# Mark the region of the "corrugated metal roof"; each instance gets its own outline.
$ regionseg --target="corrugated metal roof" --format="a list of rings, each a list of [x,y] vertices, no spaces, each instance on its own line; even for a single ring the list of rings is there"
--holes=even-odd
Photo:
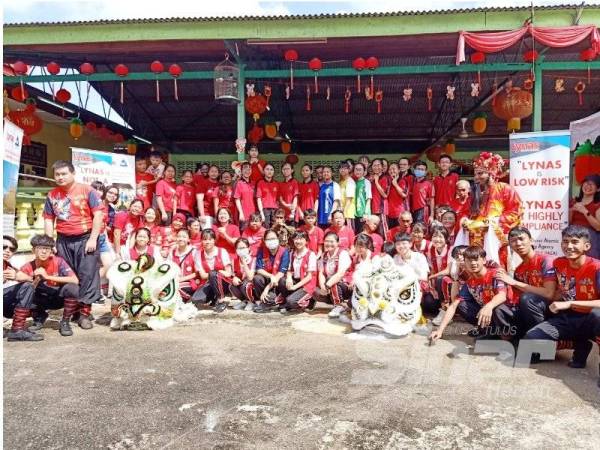
[[[480,12],[504,12],[529,10],[531,7],[490,7],[430,10],[415,11],[382,12],[360,13],[322,14],[296,15],[256,16],[194,17],[190,18],[179,17],[169,18],[123,19],[115,19],[91,21],[45,22],[9,23],[4,25],[5,28],[14,27],[39,26],[55,26],[108,25],[156,23],[197,22],[256,21],[301,20],[335,19],[344,18],[371,18],[427,15],[475,13]],[[583,7],[587,9],[600,9],[600,5],[560,4],[562,5],[538,6],[533,7],[535,11],[546,10],[574,9]]]

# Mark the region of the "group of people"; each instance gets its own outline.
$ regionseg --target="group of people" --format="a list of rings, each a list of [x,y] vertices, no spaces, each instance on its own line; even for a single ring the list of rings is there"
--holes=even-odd
[[[473,333],[477,338],[572,340],[575,346],[572,367],[584,366],[593,339],[600,335],[600,261],[596,259],[600,224],[600,178],[588,177],[571,206],[571,225],[563,231],[562,248],[565,256],[553,259],[534,250],[530,232],[520,225],[524,207],[513,187],[499,181],[505,170],[501,156],[483,151],[474,161],[474,184],[452,172],[453,158],[443,154],[437,164],[438,174],[432,177],[423,161],[373,159],[341,160],[335,181],[333,167],[302,165],[301,181],[295,180],[294,167],[288,163],[281,165],[282,181],[275,181],[275,166],[260,159],[257,148],[250,148],[249,157],[235,172],[221,171],[216,165],[199,164],[196,172],[184,170],[177,184],[175,167],[164,162],[158,152],[136,160],[137,199],[118,212],[119,187],[96,182],[91,186],[75,183],[75,170],[71,162],[59,161],[52,166],[57,187],[48,193],[44,210],[45,234],[31,239],[35,260],[18,269],[9,262],[18,245],[12,237],[4,237],[4,314],[13,319],[9,340],[38,341],[49,309],[64,307],[58,331],[64,336],[72,335],[72,320],[83,329],[92,328],[91,304],[102,300],[101,281],[109,267],[117,260],[135,260],[145,254],[157,260],[171,260],[181,268],[179,281],[181,297],[199,308],[211,307],[221,314],[229,306],[259,313],[277,310],[283,313],[312,309],[317,301],[334,305],[329,314],[332,319],[348,312],[352,288],[352,271],[362,262],[382,253],[392,256],[396,264],[410,266],[418,277],[423,294],[422,307],[437,327],[430,338],[439,339],[456,313],[475,326]],[[523,262],[512,272],[509,252],[517,253]],[[497,245],[492,252],[484,246],[491,234]],[[31,314],[34,324],[26,329],[26,320]]]

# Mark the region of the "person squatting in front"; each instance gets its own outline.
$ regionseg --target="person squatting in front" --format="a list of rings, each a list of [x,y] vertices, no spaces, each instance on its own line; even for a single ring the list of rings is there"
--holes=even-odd
[[[265,232],[263,245],[258,250],[256,258],[256,273],[253,279],[253,289],[254,298],[261,302],[253,310],[257,313],[263,313],[268,312],[276,306],[276,299],[280,291],[280,280],[284,279],[289,266],[290,254],[288,248],[281,245],[277,233],[273,230],[269,230]]]
[[[235,244],[235,253],[233,263],[233,277],[229,289],[232,296],[240,300],[240,302],[234,306],[234,309],[249,311],[253,311],[256,304],[253,289],[253,281],[256,269],[256,258],[251,255],[249,241],[245,238],[238,238]]]

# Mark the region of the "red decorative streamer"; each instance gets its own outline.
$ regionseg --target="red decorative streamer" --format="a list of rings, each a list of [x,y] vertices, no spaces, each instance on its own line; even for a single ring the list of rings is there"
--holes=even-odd
[[[345,92],[345,97],[344,95],[345,101],[345,113],[349,113],[350,111],[350,101],[352,94],[351,90],[348,87]]]

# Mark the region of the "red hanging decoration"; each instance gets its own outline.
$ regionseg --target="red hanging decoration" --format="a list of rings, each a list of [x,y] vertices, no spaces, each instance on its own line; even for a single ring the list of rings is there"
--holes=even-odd
[[[155,82],[156,82],[156,102],[160,102],[160,97],[159,84],[158,75],[164,71],[164,66],[160,61],[156,60],[151,63],[150,68],[152,72],[156,75],[157,75]]]
[[[264,131],[262,127],[261,127],[255,122],[253,126],[248,133],[248,141],[252,144],[257,144],[263,139],[264,135]]]
[[[267,102],[266,109],[269,110],[270,110],[270,98],[272,94],[272,89],[270,85],[265,85],[264,88],[264,95],[266,98]]]
[[[114,71],[118,76],[122,77],[122,78],[127,76],[129,72],[129,71],[128,67],[124,64],[119,64],[115,67]],[[124,83],[122,80],[120,83],[120,103],[123,104],[124,102]]]
[[[52,75],[57,75],[60,71],[60,66],[58,63],[54,62],[49,62],[46,67],[47,71]]]
[[[360,94],[361,88],[361,84],[360,73],[366,66],[366,62],[364,58],[360,57],[355,59],[354,60],[352,64],[352,65],[355,70],[359,72],[357,75],[357,85],[356,92]]]
[[[264,113],[267,107],[267,100],[262,94],[258,94],[253,96],[246,98],[245,104],[245,108],[247,112],[253,115],[259,115]]]
[[[379,62],[377,58],[372,56],[373,57],[369,57],[366,61],[366,67],[372,72],[379,67]],[[372,96],[374,92],[374,79],[372,74],[371,73],[370,80],[370,92]]]
[[[311,111],[312,108],[311,103],[311,92],[310,85],[307,85],[306,90],[306,95],[307,99],[306,106],[306,111]]]
[[[34,112],[26,110],[21,111],[17,110],[9,111],[8,115],[10,120],[24,131],[23,144],[26,145],[31,145],[31,140],[30,136],[39,132],[43,127],[44,123]]]
[[[81,65],[79,70],[83,75],[88,76],[92,75],[95,71],[94,66],[90,63],[86,62],[82,64]]]
[[[63,104],[67,103],[71,99],[71,95],[69,91],[66,89],[62,88],[56,92],[56,98],[59,102]]]
[[[432,86],[428,86],[426,92],[428,108],[428,110],[430,113],[432,109],[432,105],[433,91],[431,87]]]
[[[315,93],[317,94],[319,93],[318,82],[318,74],[317,76],[318,71],[322,69],[322,63],[320,59],[318,58],[314,58],[309,61],[309,67],[314,73],[315,71],[314,79]]]
[[[11,89],[11,97],[15,100],[19,102],[24,102],[29,96],[29,94],[27,90],[20,86],[17,86]]]
[[[539,58],[539,54],[537,51],[533,50],[528,50],[530,51],[525,52],[523,56],[525,62],[529,63],[533,63],[534,62]]]
[[[94,122],[90,121],[85,124],[86,129],[92,133],[95,133],[97,129],[97,125]]]
[[[345,97],[344,95],[345,101],[345,113],[349,113],[350,111],[350,102],[352,94],[351,90],[348,87],[345,92]]]
[[[169,71],[170,75],[174,78],[174,96],[176,101],[179,101],[177,79],[183,72],[181,68],[178,64],[173,64],[169,67]]]
[[[298,52],[293,49],[289,49],[285,51],[284,56],[285,60],[289,62],[290,64],[290,89],[293,90],[294,88],[293,67],[293,63],[298,60]]]
[[[472,64],[476,64],[477,65],[485,63],[486,57],[485,53],[479,51],[473,53],[470,58]],[[480,70],[478,70],[477,73],[477,82],[480,86],[481,85],[481,81]]]
[[[574,89],[578,95],[578,100],[579,106],[583,106],[583,95],[582,95],[586,88],[586,84],[584,82],[580,81],[575,85]]]
[[[20,80],[20,84],[22,93],[23,92],[25,92],[22,76],[27,74],[28,70],[28,65],[21,61],[18,61],[13,64],[13,69],[18,76],[19,74]]]
[[[596,51],[592,48],[588,48],[580,52],[579,59],[582,61],[590,62],[594,60],[595,59],[597,55]],[[591,83],[591,70],[589,65],[588,63],[587,72],[588,84]]]
[[[382,109],[383,91],[380,89],[378,89],[375,93],[375,100],[377,104],[377,113],[381,115]]]

